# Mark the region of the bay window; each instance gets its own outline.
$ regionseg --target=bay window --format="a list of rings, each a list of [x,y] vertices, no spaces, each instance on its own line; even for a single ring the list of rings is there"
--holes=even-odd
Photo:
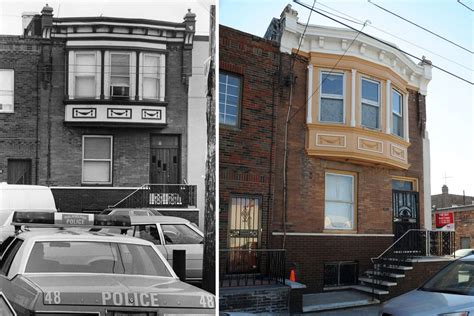
[[[380,86],[379,82],[363,78],[362,77],[361,88],[361,125],[369,128],[376,129],[380,129]]]
[[[340,73],[334,73],[322,72],[320,80],[321,80],[320,109],[319,120],[323,122],[344,123],[344,93],[343,95],[344,87],[344,74]]]
[[[395,90],[392,90],[392,133],[400,137],[404,137],[403,132],[404,128],[403,123],[403,101],[402,94]]]
[[[112,184],[112,142],[113,138],[112,136],[96,135],[83,135],[83,154],[82,183],[91,184]]]
[[[350,174],[330,172],[327,172],[325,178],[325,224],[323,228],[333,230],[355,230],[355,176]]]

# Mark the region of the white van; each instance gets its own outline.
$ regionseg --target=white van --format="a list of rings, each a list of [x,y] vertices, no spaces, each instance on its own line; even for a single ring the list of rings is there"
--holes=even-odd
[[[14,210],[15,211],[33,211],[56,212],[56,206],[52,192],[49,187],[34,185],[15,185],[2,182],[0,185],[0,243],[15,231],[11,223]]]

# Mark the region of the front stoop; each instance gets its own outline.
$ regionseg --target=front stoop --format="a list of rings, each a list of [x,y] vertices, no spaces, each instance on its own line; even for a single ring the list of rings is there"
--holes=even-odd
[[[353,290],[343,290],[341,291],[336,291],[321,293],[303,295],[303,312],[315,312],[339,309],[371,305],[380,303],[379,300],[375,299],[370,295]]]

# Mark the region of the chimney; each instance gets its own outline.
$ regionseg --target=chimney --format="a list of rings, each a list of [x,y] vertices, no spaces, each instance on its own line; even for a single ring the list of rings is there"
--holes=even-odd
[[[43,9],[42,8],[41,15],[41,26],[42,34],[44,38],[49,38],[53,20],[53,8],[49,7],[48,3]]]
[[[448,189],[447,185],[443,185],[442,188],[442,194],[448,194]]]

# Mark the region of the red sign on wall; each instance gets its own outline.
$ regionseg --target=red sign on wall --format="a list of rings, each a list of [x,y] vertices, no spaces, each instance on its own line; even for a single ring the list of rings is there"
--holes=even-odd
[[[436,229],[441,230],[449,231],[453,231],[455,230],[454,221],[454,216],[453,212],[445,212],[443,213],[435,213],[436,227]]]

